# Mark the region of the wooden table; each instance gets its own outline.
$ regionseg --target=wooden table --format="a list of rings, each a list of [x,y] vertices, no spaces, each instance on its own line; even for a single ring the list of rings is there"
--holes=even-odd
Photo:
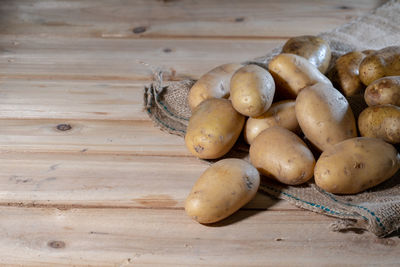
[[[380,240],[368,232],[335,233],[328,229],[334,219],[303,210],[261,194],[235,215],[212,227],[197,224],[184,214],[183,202],[196,179],[207,166],[189,154],[181,138],[169,135],[155,128],[142,109],[143,87],[151,82],[153,69],[160,66],[176,72],[175,80],[185,76],[196,78],[218,64],[239,61],[263,55],[291,36],[316,33],[329,30],[373,9],[383,3],[377,0],[329,1],[212,1],[154,1],[24,0],[20,1],[4,0],[0,2],[0,261],[3,266],[64,266],[302,266],[395,265],[400,263],[398,236]]]

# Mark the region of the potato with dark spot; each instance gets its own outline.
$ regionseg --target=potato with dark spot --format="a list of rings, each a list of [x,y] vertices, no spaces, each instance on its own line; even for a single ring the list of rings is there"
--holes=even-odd
[[[363,111],[360,115],[358,119],[358,125],[361,136],[379,138],[384,140],[387,142],[394,144],[400,143],[400,107],[392,105],[378,105],[369,107]]]
[[[379,184],[393,176],[400,169],[400,156],[395,148],[382,140],[374,138],[358,137],[343,141],[331,147],[323,152],[317,162],[314,171],[314,178],[317,185],[321,188],[331,193],[340,194],[356,194]]]
[[[293,54],[287,54],[283,53],[276,56],[269,62],[268,69],[274,79],[277,89],[279,95],[284,98],[295,98],[303,88],[319,83],[324,83],[332,85],[329,79],[322,74],[317,68],[304,58]]]
[[[313,86],[307,87],[300,92],[296,100],[295,110],[297,119],[301,129],[307,138],[313,144],[320,150],[323,151],[336,144],[346,139],[352,138],[357,136],[357,132],[355,119],[353,113],[347,100],[340,92],[330,85],[320,83]]]
[[[230,94],[230,81],[232,76],[234,72],[243,66],[243,65],[236,63],[230,63],[221,65],[211,70],[202,76],[200,78],[191,88],[188,95],[188,103],[192,111],[202,102],[207,99],[212,98],[228,98]]]
[[[354,51],[346,54],[338,58],[333,69],[336,72],[333,78],[335,82],[339,85],[341,90],[346,97],[355,95],[362,90],[364,86],[359,78],[359,67],[362,60],[367,56],[362,52]]]
[[[224,159],[214,164],[205,171],[196,182],[185,202],[185,211],[189,216],[200,223],[211,223],[219,221],[227,217],[235,212],[251,200],[256,195],[260,182],[260,177],[258,172],[252,165],[241,159]]]
[[[299,36],[291,38],[286,42],[282,49],[282,53],[296,54],[297,55],[305,58],[312,64],[318,68],[320,72],[324,74],[328,69],[331,57],[331,50],[329,44],[323,39],[316,36],[306,35],[304,36]]]
[[[197,107],[195,108],[189,121],[185,138],[185,143],[190,152],[197,157],[204,159],[215,159],[223,156],[230,150],[238,138],[244,125],[245,118],[233,108],[230,101],[226,99],[211,98],[204,101]]]
[[[390,77],[385,77],[377,80],[371,83],[366,89],[364,95],[366,103],[370,106],[378,105],[389,104],[400,106],[400,76],[388,76]]]
[[[360,65],[359,70],[359,77],[363,84],[367,86],[371,84],[374,81],[387,76],[400,76],[400,46],[390,46],[377,51],[371,54],[364,58]]]
[[[307,146],[297,135],[283,127],[275,126],[265,130],[259,134],[251,144],[249,153],[251,162],[258,170],[262,174],[288,185],[296,185],[301,184],[307,181],[313,176],[313,172],[315,161],[313,154]]]
[[[260,116],[248,119],[245,125],[244,135],[245,141],[250,145],[256,137],[264,130],[271,127],[276,126],[280,126],[285,128],[293,132],[300,132],[300,128],[296,117],[295,110],[295,100],[285,100],[278,102],[274,103],[265,113]]]
[[[275,89],[275,84],[273,79],[269,72],[260,66],[250,64],[250,65],[245,66],[236,71],[232,77],[230,84],[230,99],[234,108],[240,113],[246,116],[254,117],[260,115],[270,108],[274,97]]]

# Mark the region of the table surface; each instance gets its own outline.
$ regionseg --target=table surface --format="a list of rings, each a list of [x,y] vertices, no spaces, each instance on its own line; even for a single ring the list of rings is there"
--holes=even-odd
[[[169,135],[155,128],[142,109],[143,87],[152,81],[152,71],[158,67],[175,72],[174,80],[184,77],[196,78],[218,64],[241,61],[263,55],[292,36],[317,33],[330,30],[381,5],[383,1],[371,0],[333,1],[239,1],[182,1],[178,0],[150,1],[106,1],[2,0],[0,5],[0,263],[4,266],[89,266],[302,266],[395,265],[399,263],[399,236],[381,239],[367,232],[352,231],[341,233],[329,231],[329,225],[336,219],[303,210],[261,194],[233,216],[213,226],[199,225],[185,215],[183,202],[195,181],[208,166],[190,155],[180,137]]]

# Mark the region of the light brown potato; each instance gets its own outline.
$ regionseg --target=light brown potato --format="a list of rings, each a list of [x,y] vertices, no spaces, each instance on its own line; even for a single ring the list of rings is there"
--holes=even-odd
[[[230,101],[226,99],[220,99],[214,98],[203,101],[193,112],[188,125],[185,140],[186,146],[193,155],[203,159],[216,159],[226,154],[232,147],[238,138],[244,125],[245,118],[233,108]]]
[[[275,179],[285,184],[294,185],[302,184],[310,179],[313,175],[313,169],[315,164],[315,160],[313,154],[303,141],[294,133],[280,126],[275,126],[265,130],[258,135],[250,146],[249,154],[251,163],[257,168],[259,172],[267,176]]]
[[[295,100],[282,100],[284,101],[277,102],[272,105],[269,110],[260,116],[248,119],[245,125],[244,135],[245,141],[250,145],[256,137],[264,130],[271,127],[276,126],[280,126],[285,128],[293,132],[299,132],[300,128],[296,117],[295,110]]]
[[[230,97],[233,107],[241,114],[252,117],[260,115],[270,108],[274,97],[275,89],[275,84],[273,79],[269,72],[260,66],[254,65],[247,65],[236,71],[232,77],[230,84]]]
[[[185,211],[189,216],[200,223],[211,223],[219,221],[227,217],[232,214],[252,199],[257,192],[260,182],[260,177],[258,172],[252,165],[241,159],[224,159],[214,164],[205,171],[196,182],[185,202]]]
[[[189,92],[188,99],[188,103],[192,111],[202,102],[207,99],[212,98],[228,98],[230,90],[230,81],[232,76],[234,72],[243,66],[243,65],[236,63],[230,63],[221,65],[211,70],[202,76],[200,78],[191,88]]]
[[[311,63],[318,68],[319,71],[324,74],[328,69],[331,57],[331,50],[329,44],[323,39],[316,36],[306,35],[304,36],[299,36],[291,38],[286,42],[282,49],[282,53],[288,53],[297,55],[305,58]]]
[[[301,91],[296,100],[295,110],[297,119],[301,128],[307,139],[319,149],[323,151],[329,148],[335,144],[349,138],[356,137],[357,133],[355,119],[352,111],[347,100],[340,92],[330,85],[326,84],[318,84],[306,88]]]
[[[388,76],[390,77],[385,77],[377,80],[371,83],[366,89],[364,95],[366,103],[370,106],[378,105],[389,104],[400,106],[400,76]]]
[[[331,85],[330,80],[323,75],[318,69],[304,58],[293,54],[279,54],[271,60],[268,66],[268,69],[275,81],[277,87],[280,91],[280,95],[287,98],[295,98],[302,89],[308,86],[313,85],[317,83],[325,83]]]
[[[377,185],[390,178],[396,173],[400,166],[400,156],[395,148],[391,145],[379,139],[371,138],[359,137],[346,140],[335,145],[322,153],[316,164],[314,172],[314,178],[317,185],[326,191],[337,194],[355,194]]]
[[[362,52],[354,51],[346,54],[338,58],[335,64],[334,69],[336,72],[334,79],[338,84],[340,86],[341,90],[346,97],[352,96],[356,94],[362,90],[364,86],[359,78],[359,68],[361,61],[367,56]]]
[[[384,140],[387,142],[394,144],[400,143],[400,107],[391,105],[378,105],[369,107],[363,111],[360,115],[358,119],[358,125],[361,136],[379,138]]]
[[[377,51],[364,58],[360,65],[359,70],[359,77],[362,82],[367,86],[374,81],[383,77],[390,76],[396,76],[400,75],[400,46],[391,46]]]

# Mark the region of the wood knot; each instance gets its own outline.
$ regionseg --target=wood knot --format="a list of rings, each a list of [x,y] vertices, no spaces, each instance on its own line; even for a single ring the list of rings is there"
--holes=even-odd
[[[246,19],[243,17],[237,17],[236,19],[235,17],[235,22],[242,22]]]
[[[57,130],[62,131],[67,131],[72,129],[72,126],[68,124],[60,124],[56,126]]]
[[[48,241],[48,246],[52,248],[57,249],[65,248],[65,242],[61,241],[50,241],[49,243]]]
[[[142,33],[146,31],[146,27],[142,26],[137,27],[133,28],[133,33],[138,34]]]
[[[164,53],[168,53],[172,52],[172,49],[168,48],[164,48],[163,51]]]

